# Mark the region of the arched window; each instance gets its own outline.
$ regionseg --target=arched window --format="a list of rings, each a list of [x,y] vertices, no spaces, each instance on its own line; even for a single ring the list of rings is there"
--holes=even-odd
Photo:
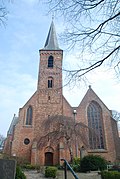
[[[48,68],[53,68],[53,56],[49,56],[48,61]]]
[[[90,149],[104,149],[105,146],[104,145],[103,129],[102,114],[102,110],[100,106],[97,102],[93,101],[89,104],[87,111],[88,123],[88,127],[93,130],[89,130],[89,141]]]
[[[27,110],[26,119],[26,125],[32,125],[32,117],[33,113],[32,106],[29,106]]]
[[[53,86],[53,79],[54,78],[50,77],[48,79],[48,88],[52,88]]]

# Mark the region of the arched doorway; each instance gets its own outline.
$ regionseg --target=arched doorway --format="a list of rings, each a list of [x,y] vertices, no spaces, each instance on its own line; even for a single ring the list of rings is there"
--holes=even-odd
[[[53,164],[53,153],[51,152],[46,152],[45,155],[45,165],[48,166],[52,166]]]

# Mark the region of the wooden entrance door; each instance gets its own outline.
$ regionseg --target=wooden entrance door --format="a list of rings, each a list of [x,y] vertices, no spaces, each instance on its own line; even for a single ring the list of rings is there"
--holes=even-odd
[[[45,155],[45,165],[48,166],[52,166],[53,164],[53,153],[51,152],[46,152]]]

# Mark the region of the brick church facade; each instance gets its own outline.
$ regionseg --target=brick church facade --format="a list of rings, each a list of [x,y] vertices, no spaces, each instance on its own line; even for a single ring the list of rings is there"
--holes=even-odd
[[[63,95],[62,92],[62,68],[63,50],[60,49],[58,43],[54,24],[52,21],[49,31],[44,48],[39,50],[40,56],[40,62],[39,69],[37,90],[36,91],[23,107],[19,109],[19,113],[18,117],[14,116],[8,131],[6,141],[5,140],[4,152],[12,156],[22,157],[29,161],[32,164],[49,165],[47,164],[53,165],[60,164],[60,159],[64,158],[70,161],[70,156],[68,150],[64,148],[64,144],[54,145],[50,144],[49,140],[47,145],[42,148],[39,147],[38,142],[45,133],[42,123],[50,117],[55,116],[59,116],[76,117],[76,121],[80,122],[86,125],[96,131],[99,135],[99,142],[95,145],[96,142],[94,137],[88,133],[88,147],[85,147],[83,142],[79,148],[77,156],[80,156],[80,149],[84,147],[85,155],[86,154],[96,154],[100,155],[104,157],[109,161],[114,162],[120,160],[120,140],[118,134],[117,122],[112,118],[111,112],[96,94],[90,86],[84,97],[78,107],[74,108],[70,105]],[[73,156],[75,156],[75,151],[73,145]]]

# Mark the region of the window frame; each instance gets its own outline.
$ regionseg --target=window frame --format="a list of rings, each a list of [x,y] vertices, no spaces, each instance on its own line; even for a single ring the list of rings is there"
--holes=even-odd
[[[53,77],[48,77],[48,88],[51,89],[53,88]]]
[[[51,54],[48,59],[48,68],[53,68],[54,60],[54,58]]]
[[[29,126],[33,125],[32,124],[33,114],[33,109],[31,105],[27,108],[26,116],[26,120],[25,124]]]
[[[95,101],[91,101],[88,107],[87,108],[87,112],[88,126],[90,129],[94,129],[91,131],[89,129],[89,141],[90,149],[94,150],[97,149],[105,149],[104,134],[103,124],[102,109],[100,105]],[[97,135],[98,133],[98,137]]]

